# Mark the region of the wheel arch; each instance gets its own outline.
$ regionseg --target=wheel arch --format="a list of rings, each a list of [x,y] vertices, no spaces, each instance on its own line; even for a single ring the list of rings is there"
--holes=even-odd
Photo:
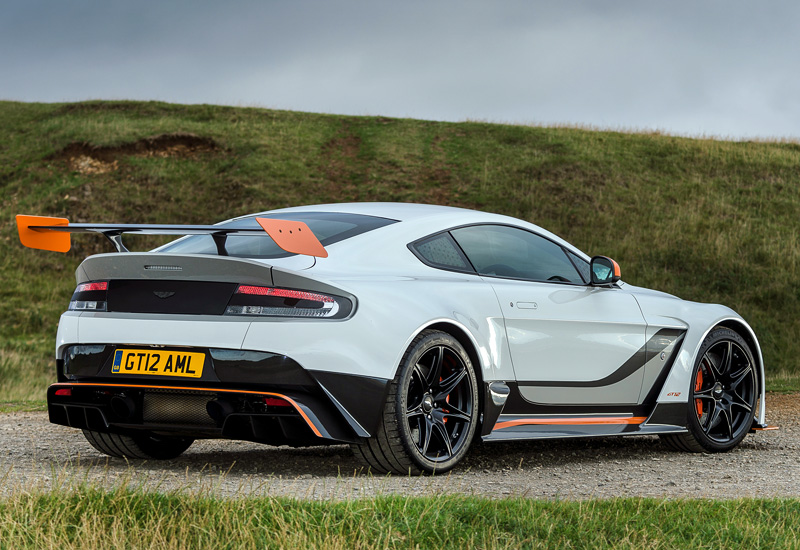
[[[450,322],[441,321],[428,326],[421,330],[439,330],[449,334],[458,340],[460,344],[464,347],[474,367],[475,373],[479,386],[482,387],[484,381],[483,372],[483,366],[477,351],[476,345],[471,336],[467,333],[465,329],[457,324]]]

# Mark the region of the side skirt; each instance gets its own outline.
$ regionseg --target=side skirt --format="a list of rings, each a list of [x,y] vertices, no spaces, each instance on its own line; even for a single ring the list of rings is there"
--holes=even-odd
[[[685,427],[670,425],[648,425],[645,417],[624,416],[616,417],[579,415],[562,417],[515,417],[502,415],[494,429],[489,435],[483,437],[483,441],[496,441],[586,437],[597,437],[619,435],[638,435],[668,433],[678,433],[686,431]]]
[[[680,433],[686,431],[686,419],[687,405],[683,403],[667,403],[630,407],[618,406],[588,407],[526,406],[527,411],[523,413],[520,409],[521,402],[515,394],[517,389],[512,382],[510,388],[511,398],[503,410],[506,414],[499,415],[491,430],[486,430],[482,435],[483,441],[496,441],[563,438]]]

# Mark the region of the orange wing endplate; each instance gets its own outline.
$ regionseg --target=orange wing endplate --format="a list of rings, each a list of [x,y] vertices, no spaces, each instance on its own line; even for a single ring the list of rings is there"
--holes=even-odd
[[[327,258],[328,254],[324,247],[305,223],[297,221],[261,218],[255,218],[261,226],[280,248],[291,253]]]
[[[29,248],[53,251],[67,253],[71,246],[70,233],[57,231],[49,231],[45,228],[37,229],[30,229],[31,226],[65,226],[69,225],[68,219],[51,217],[39,216],[17,215],[16,219],[20,240],[23,245]]]

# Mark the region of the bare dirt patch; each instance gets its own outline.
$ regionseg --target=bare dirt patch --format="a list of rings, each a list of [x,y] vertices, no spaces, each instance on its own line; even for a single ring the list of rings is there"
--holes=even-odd
[[[193,158],[201,154],[215,152],[220,148],[215,141],[209,138],[187,133],[178,133],[174,134],[164,134],[114,146],[98,146],[83,142],[71,143],[50,158],[65,161],[72,170],[85,174],[100,174],[114,171],[119,168],[119,160],[123,157]]]
[[[460,467],[447,475],[418,477],[374,476],[365,473],[346,446],[315,447],[299,449],[270,447],[251,443],[219,440],[198,441],[182,456],[172,461],[128,461],[105,457],[88,445],[78,430],[48,424],[46,413],[9,413],[0,415],[0,493],[34,485],[42,487],[63,486],[88,480],[109,486],[123,484],[141,485],[161,491],[185,490],[220,496],[249,495],[285,495],[303,498],[348,498],[381,494],[431,494],[456,492],[497,498],[520,496],[545,499],[638,496],[681,498],[800,497],[800,408],[797,395],[770,395],[767,401],[769,422],[782,426],[779,431],[750,434],[736,450],[721,454],[695,454],[674,452],[661,445],[657,437],[625,437],[484,444],[475,446]]]

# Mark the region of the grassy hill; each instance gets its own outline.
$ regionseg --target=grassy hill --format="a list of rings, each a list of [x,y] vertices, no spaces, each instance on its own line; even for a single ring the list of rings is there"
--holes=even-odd
[[[259,210],[310,203],[353,201],[412,201],[463,206],[520,217],[550,229],[591,254],[611,255],[621,264],[625,281],[670,292],[690,300],[725,303],[740,312],[756,330],[765,352],[770,388],[800,387],[800,145],[792,143],[738,143],[654,135],[473,123],[448,123],[375,117],[350,117],[205,105],[189,106],[150,102],[92,102],[68,104],[0,103],[0,187],[3,196],[0,235],[0,401],[40,399],[53,376],[53,345],[58,318],[74,289],[73,271],[87,254],[111,250],[100,237],[77,236],[68,255],[25,249],[19,244],[13,219],[16,213],[64,216],[73,221],[163,223],[205,223]],[[128,238],[139,249],[157,244],[155,237]]]

